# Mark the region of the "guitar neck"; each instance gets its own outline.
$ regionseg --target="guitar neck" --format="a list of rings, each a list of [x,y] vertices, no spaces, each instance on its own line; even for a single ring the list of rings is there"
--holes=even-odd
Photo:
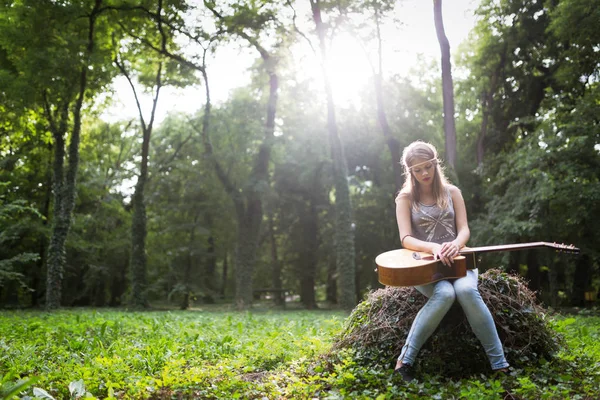
[[[546,242],[530,242],[532,243],[512,244],[505,245],[487,246],[471,248],[465,248],[459,252],[461,254],[484,253],[490,252],[505,251],[513,251],[529,249],[543,247],[554,247]]]

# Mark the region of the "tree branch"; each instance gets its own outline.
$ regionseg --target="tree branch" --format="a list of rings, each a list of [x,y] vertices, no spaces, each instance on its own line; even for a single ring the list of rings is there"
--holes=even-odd
[[[119,61],[119,54],[120,53],[116,52],[114,60],[115,63],[121,72],[126,78],[133,92],[140,120],[142,127],[142,129],[145,133],[146,129],[146,125],[138,95],[135,87],[130,76],[123,63]]]
[[[158,168],[158,172],[165,172],[168,167],[177,157],[179,153],[184,146],[193,136],[193,133],[189,133],[191,134],[185,139],[181,142],[179,144],[171,156],[159,167]]]
[[[317,53],[311,41],[297,26],[296,21],[297,15],[292,3],[291,4],[291,0],[287,0],[286,3],[292,10],[293,12],[293,16],[292,18],[294,29],[297,33],[305,39],[309,45],[314,55],[318,54]]]

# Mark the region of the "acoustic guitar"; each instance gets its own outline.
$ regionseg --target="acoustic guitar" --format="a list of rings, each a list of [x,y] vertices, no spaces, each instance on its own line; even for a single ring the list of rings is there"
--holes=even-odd
[[[432,254],[404,249],[393,250],[378,255],[375,260],[377,266],[376,270],[379,282],[388,286],[413,286],[431,283],[441,280],[458,278],[466,276],[466,270],[476,268],[476,254],[481,253],[501,251],[513,251],[543,247],[547,247],[566,252],[579,253],[580,250],[572,245],[568,245],[545,242],[528,243],[478,247],[472,248],[464,247],[459,253],[451,267],[444,265],[441,261],[434,259]]]

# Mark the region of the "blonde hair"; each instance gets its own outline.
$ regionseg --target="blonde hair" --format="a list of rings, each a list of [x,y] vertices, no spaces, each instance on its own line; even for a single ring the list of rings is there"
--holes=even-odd
[[[403,149],[402,162],[404,169],[405,181],[397,199],[403,194],[408,195],[413,208],[419,209],[420,193],[419,184],[411,170],[416,160],[426,160],[431,161],[434,166],[436,172],[433,177],[432,190],[436,205],[443,210],[448,207],[448,199],[447,188],[448,182],[445,176],[438,157],[437,151],[433,145],[419,140],[412,143]]]

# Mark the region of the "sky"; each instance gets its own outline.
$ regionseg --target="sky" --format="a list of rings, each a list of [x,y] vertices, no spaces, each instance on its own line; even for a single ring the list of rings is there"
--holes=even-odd
[[[387,74],[395,73],[405,76],[417,62],[419,53],[427,59],[439,59],[440,51],[433,20],[433,0],[405,0],[398,3],[395,12],[398,19],[403,21],[404,25],[399,28],[394,24],[388,24],[382,31],[384,51],[384,67]],[[219,49],[212,60],[207,61],[212,101],[218,103],[226,100],[232,89],[247,85],[250,80],[247,70],[259,55],[251,49],[233,46]],[[330,55],[332,74],[332,85],[335,98],[342,104],[353,100],[358,94],[352,91],[362,83],[356,81],[356,76],[368,79],[371,70],[367,58],[356,56],[364,54],[351,37],[342,35],[333,44]],[[445,30],[453,52],[460,43],[466,39],[475,22],[473,12],[479,0],[447,0],[442,3]],[[193,112],[204,106],[204,90],[200,87],[191,87],[184,89],[175,89],[166,87],[161,90],[157,110],[156,123],[160,123],[170,111]],[[130,86],[124,78],[117,78],[113,85],[114,90],[113,103],[102,115],[103,120],[110,121],[138,118],[138,113]],[[318,61],[314,56],[301,57],[306,63],[306,73],[315,75],[318,79],[320,72]],[[143,95],[141,100],[142,108],[147,121],[151,108],[151,95]],[[297,8],[299,16],[305,10]]]

